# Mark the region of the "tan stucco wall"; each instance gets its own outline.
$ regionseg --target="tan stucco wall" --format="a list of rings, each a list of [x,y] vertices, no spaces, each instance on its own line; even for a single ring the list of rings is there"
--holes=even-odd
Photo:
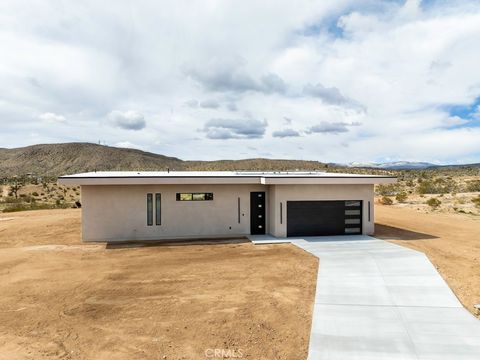
[[[242,236],[250,233],[250,191],[266,191],[266,232],[279,237],[286,237],[287,201],[302,200],[363,200],[363,234],[373,234],[374,227],[373,185],[303,185],[211,184],[209,185],[92,185],[82,186],[82,237],[84,241],[147,240],[201,237]],[[162,226],[155,225],[155,211],[154,213],[154,226],[146,226],[146,193],[162,193]],[[214,192],[214,201],[176,201],[176,192]],[[283,203],[283,220],[280,224],[280,202]],[[240,196],[240,222],[238,224],[238,200]],[[368,201],[371,203],[370,222],[368,220]]]
[[[84,241],[143,240],[166,239],[188,237],[206,237],[246,235],[250,233],[250,191],[264,191],[268,193],[268,186],[260,185],[230,185],[135,185],[131,186],[115,185],[82,186],[82,237]],[[155,225],[155,211],[154,213],[154,226],[146,226],[146,193],[161,193],[162,201],[162,226]],[[176,201],[176,192],[214,192],[214,201]],[[240,223],[238,223],[238,197],[240,197],[241,212]],[[268,196],[266,210],[268,215]],[[269,225],[267,215],[267,230]]]
[[[269,230],[272,235],[279,237],[285,237],[287,233],[287,201],[316,200],[363,200],[363,234],[373,234],[374,230],[374,201],[374,185],[271,185],[269,202],[270,206],[269,213],[271,215],[269,221],[270,226]],[[280,222],[280,202],[284,203],[282,212],[283,218],[282,225]],[[370,221],[368,221],[368,203],[370,200]]]

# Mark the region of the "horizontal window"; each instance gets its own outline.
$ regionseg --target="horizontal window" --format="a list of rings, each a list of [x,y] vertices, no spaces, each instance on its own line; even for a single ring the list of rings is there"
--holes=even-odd
[[[361,206],[361,202],[359,201],[345,201],[345,206],[350,207],[357,207]]]
[[[351,233],[349,234],[354,233],[360,233],[361,229],[360,231],[360,228],[345,228],[345,232],[346,234]]]
[[[213,200],[213,193],[177,193],[176,196],[176,200],[179,201],[208,201]]]
[[[352,219],[345,219],[345,224],[360,224],[360,220],[359,218],[356,218]]]
[[[345,215],[360,215],[360,210],[345,210]]]

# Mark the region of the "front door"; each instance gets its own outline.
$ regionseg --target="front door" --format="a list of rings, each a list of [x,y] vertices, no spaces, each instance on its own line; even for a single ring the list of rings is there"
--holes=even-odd
[[[250,219],[251,231],[250,231],[252,235],[259,234],[265,234],[265,213],[266,215],[265,208],[265,192],[250,192]]]

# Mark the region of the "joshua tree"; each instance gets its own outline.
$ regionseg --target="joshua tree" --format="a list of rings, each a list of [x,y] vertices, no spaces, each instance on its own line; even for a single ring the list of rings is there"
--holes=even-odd
[[[18,183],[17,179],[15,177],[13,185],[12,184],[9,188],[9,191],[17,200],[18,196],[18,192],[22,186],[22,185]]]

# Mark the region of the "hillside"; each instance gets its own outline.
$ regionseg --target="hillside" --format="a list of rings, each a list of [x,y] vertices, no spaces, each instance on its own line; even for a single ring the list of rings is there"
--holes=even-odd
[[[134,149],[112,147],[89,143],[62,143],[58,144],[42,144],[12,149],[0,148],[0,178],[30,174],[41,176],[56,176],[90,171],[127,170],[165,170],[169,168],[173,170],[268,170],[282,171],[293,170],[326,170],[333,172],[345,171],[355,173],[370,173],[379,174],[390,173],[400,170],[386,166],[378,167],[348,166],[337,164],[329,164],[315,161],[255,158],[253,159],[205,161],[185,161],[180,159]],[[468,165],[434,166],[420,169],[413,165],[413,169],[407,171],[439,172],[447,174],[454,174],[477,175],[479,167],[477,163]]]
[[[118,148],[88,143],[65,143],[61,144],[43,144],[11,149],[0,149],[0,177],[5,177],[32,173],[37,175],[52,176],[98,170],[156,170],[181,167],[183,162],[179,159],[146,152],[134,149]]]
[[[0,148],[0,177],[8,177],[18,175],[32,174],[44,176],[56,176],[90,171],[125,170],[164,170],[168,168],[178,170],[307,170],[324,169],[326,165],[318,161],[257,159],[206,161],[184,161],[180,159],[142,151],[134,149],[111,147],[88,143],[64,143],[60,144],[42,144],[19,148],[8,149]]]

